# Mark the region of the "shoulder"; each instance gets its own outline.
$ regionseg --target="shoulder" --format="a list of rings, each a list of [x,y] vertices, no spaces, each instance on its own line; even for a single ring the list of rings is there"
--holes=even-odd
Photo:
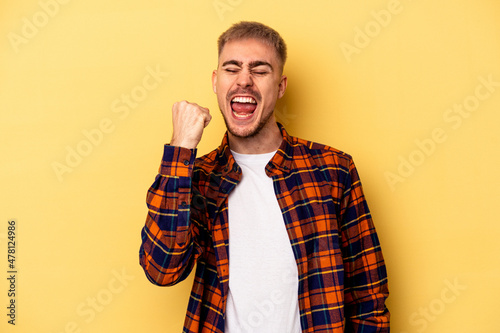
[[[293,149],[293,156],[294,160],[301,159],[307,159],[314,162],[317,166],[335,166],[344,169],[349,169],[352,162],[352,156],[342,151],[328,145],[323,144],[299,138],[291,136],[289,138],[289,142]]]

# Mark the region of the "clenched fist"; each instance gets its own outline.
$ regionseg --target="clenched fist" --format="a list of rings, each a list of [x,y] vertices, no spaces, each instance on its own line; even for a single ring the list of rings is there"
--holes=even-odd
[[[183,147],[191,149],[195,149],[201,139],[204,128],[208,125],[211,119],[211,116],[208,109],[200,106],[194,103],[190,103],[186,101],[175,102],[172,108],[173,132],[172,139],[169,145]]]

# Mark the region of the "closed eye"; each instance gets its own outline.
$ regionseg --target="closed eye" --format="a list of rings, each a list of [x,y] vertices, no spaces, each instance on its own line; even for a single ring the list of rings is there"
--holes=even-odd
[[[237,73],[239,70],[240,69],[234,68],[225,68],[224,71],[231,73]]]

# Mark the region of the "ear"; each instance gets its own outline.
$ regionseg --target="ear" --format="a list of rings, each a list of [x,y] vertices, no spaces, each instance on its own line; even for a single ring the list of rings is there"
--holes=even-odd
[[[217,93],[216,85],[217,83],[217,70],[214,70],[212,74],[212,84],[213,92],[216,93]]]
[[[278,95],[278,99],[280,99],[285,93],[287,85],[287,77],[286,75],[282,75],[278,88],[279,88]]]

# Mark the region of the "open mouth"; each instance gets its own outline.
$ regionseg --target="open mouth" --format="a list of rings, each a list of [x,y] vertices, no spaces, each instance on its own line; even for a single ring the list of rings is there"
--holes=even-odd
[[[253,113],[257,107],[257,101],[252,97],[248,97],[236,96],[231,101],[231,107],[233,115],[236,119],[248,119],[252,117]]]

